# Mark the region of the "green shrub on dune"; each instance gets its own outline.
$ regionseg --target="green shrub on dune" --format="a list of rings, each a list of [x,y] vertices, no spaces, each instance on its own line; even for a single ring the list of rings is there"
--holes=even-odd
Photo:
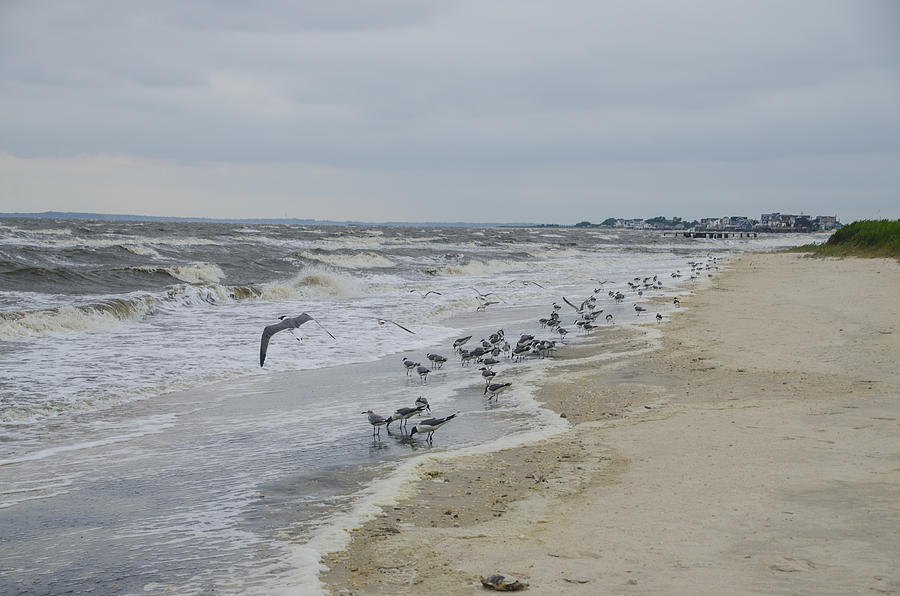
[[[900,219],[896,220],[864,220],[856,221],[838,230],[823,244],[809,244],[794,248],[791,252],[808,252],[816,256],[832,256],[839,257],[844,256],[900,258]]]

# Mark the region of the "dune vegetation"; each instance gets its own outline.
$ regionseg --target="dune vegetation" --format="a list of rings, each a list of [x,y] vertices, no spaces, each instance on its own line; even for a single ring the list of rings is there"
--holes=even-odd
[[[836,231],[825,243],[804,245],[791,249],[791,252],[800,252],[811,253],[812,256],[837,257],[851,256],[873,258],[895,258],[900,259],[900,220],[864,220],[856,221]]]

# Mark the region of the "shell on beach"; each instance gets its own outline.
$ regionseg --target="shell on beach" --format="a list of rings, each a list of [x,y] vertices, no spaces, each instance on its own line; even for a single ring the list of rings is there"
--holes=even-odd
[[[521,590],[527,587],[527,583],[499,574],[495,574],[486,578],[481,576],[480,580],[483,586],[498,591],[516,591]]]

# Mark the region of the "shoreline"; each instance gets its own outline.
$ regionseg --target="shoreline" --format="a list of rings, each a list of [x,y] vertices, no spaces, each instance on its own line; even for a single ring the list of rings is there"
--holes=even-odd
[[[900,413],[895,397],[900,381],[892,366],[900,349],[900,306],[891,303],[889,288],[900,288],[900,266],[886,261],[812,261],[794,254],[746,254],[695,294],[681,301],[686,308],[660,325],[620,326],[561,352],[533,397],[545,407],[566,417],[573,427],[548,440],[496,452],[424,462],[409,495],[351,533],[347,548],[322,559],[329,568],[320,578],[332,594],[387,594],[410,590],[465,594],[480,586],[479,577],[501,572],[529,583],[531,591],[576,593],[623,592],[701,593],[714,591],[846,593],[857,590],[900,591],[900,576],[890,562],[899,559],[900,510],[897,495],[900,449],[894,447]],[[640,356],[625,358],[603,355],[611,344],[627,353],[640,349]],[[879,333],[872,333],[867,312],[881,312]],[[853,506],[872,503],[871,515],[863,515]]]

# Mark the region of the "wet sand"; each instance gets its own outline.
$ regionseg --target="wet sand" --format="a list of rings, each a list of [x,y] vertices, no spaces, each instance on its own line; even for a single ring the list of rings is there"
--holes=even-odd
[[[323,579],[334,594],[468,594],[481,589],[479,577],[503,572],[529,584],[529,593],[799,594],[900,593],[900,265],[890,260],[823,260],[785,254],[756,254],[743,257],[696,294],[681,296],[682,306],[660,324],[625,325],[598,330],[590,341],[562,350],[537,398],[573,423],[570,431],[544,442],[490,454],[424,463],[413,495],[352,532],[347,550],[327,556]]]

